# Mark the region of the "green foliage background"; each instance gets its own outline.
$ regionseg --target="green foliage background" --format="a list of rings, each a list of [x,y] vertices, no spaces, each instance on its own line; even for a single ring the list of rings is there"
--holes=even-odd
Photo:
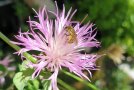
[[[85,22],[90,21],[96,24],[97,29],[101,32],[101,36],[102,35],[100,39],[101,41],[101,45],[104,49],[105,48],[114,43],[120,44],[121,45],[125,48],[127,53],[131,55],[134,55],[134,47],[133,49],[134,43],[133,39],[134,37],[134,4],[134,0],[110,0],[112,1],[106,0],[81,0],[71,1],[65,0],[67,7],[73,6],[74,7],[78,9],[77,16],[75,17],[79,20],[83,20],[81,19],[87,14],[89,15],[86,20]]]

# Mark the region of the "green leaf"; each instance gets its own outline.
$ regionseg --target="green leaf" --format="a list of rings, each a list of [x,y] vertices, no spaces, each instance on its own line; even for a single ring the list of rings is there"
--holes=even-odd
[[[24,77],[31,76],[33,74],[34,70],[35,69],[28,68],[27,69],[22,71]]]
[[[33,79],[33,85],[36,89],[37,90],[39,89],[39,81],[35,79],[34,81]]]
[[[23,90],[25,86],[27,86],[28,79],[29,80],[32,78],[30,76],[26,77],[24,77],[22,72],[18,72],[17,75],[16,73],[13,79],[13,82],[18,90]]]
[[[27,69],[29,67],[25,66],[30,62],[28,60],[24,60],[22,63],[22,64],[19,65],[19,70],[22,71]]]
[[[2,76],[6,74],[7,72],[7,70],[5,66],[1,64],[0,65],[0,76]]]
[[[40,72],[40,76],[43,76],[45,78],[49,78],[52,74],[52,73],[48,71],[43,70]]]
[[[43,90],[49,90],[50,89],[50,85],[51,81],[49,80],[45,80],[42,82],[43,86]]]
[[[39,81],[36,79],[28,81],[28,85],[25,90],[39,90]]]
[[[22,64],[20,65],[19,66],[20,71],[24,74],[22,75],[26,77],[28,76],[31,76],[33,74],[34,70],[33,68],[30,68],[26,66],[29,62],[28,60],[24,60]]]
[[[7,70],[5,66],[1,64],[0,65],[0,71],[6,72],[5,71]]]

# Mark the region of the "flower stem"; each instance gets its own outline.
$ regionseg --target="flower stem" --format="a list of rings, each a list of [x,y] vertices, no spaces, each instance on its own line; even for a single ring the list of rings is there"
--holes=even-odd
[[[20,50],[20,47],[16,45],[11,43],[9,39],[3,34],[0,32],[0,38],[10,46],[17,51]]]
[[[0,32],[0,38],[10,46],[17,51],[21,50],[20,49],[20,47],[16,45],[11,43],[10,40],[11,39],[8,39],[5,35]],[[26,58],[27,59],[34,63],[36,63],[37,59],[36,61],[36,58],[35,58],[28,53],[26,52],[23,53],[23,54]]]
[[[64,70],[61,70],[63,73],[75,79],[76,80],[77,80],[83,83],[89,87],[93,89],[91,90],[98,90],[97,87],[86,81],[78,77],[71,73]]]
[[[68,90],[76,90],[76,89],[70,86],[60,79],[58,77],[58,83],[64,87]]]

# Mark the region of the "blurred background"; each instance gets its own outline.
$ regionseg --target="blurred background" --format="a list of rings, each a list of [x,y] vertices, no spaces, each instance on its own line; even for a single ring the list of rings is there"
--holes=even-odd
[[[88,15],[83,24],[88,22],[89,21],[94,23],[95,25],[94,29],[95,28],[97,27],[97,32],[98,32],[96,37],[101,43],[101,47],[96,49],[97,48],[87,48],[86,51],[80,52],[83,53],[83,52],[90,53],[97,53],[103,56],[97,60],[97,66],[98,64],[100,70],[94,71],[92,71],[93,75],[91,79],[92,83],[93,84],[101,90],[134,90],[134,35],[134,0],[80,0],[57,0],[58,6],[62,11],[62,7],[64,3],[67,11],[71,7],[73,7],[73,9],[77,9],[77,12],[73,19],[74,20],[82,21],[83,18],[87,15]],[[23,32],[28,30],[28,24],[26,21],[28,20],[29,16],[33,17],[34,13],[35,12],[31,9],[34,8],[37,10],[45,5],[46,5],[47,9],[52,10],[50,11],[55,11],[55,7],[54,0],[0,0],[0,31],[6,35],[6,36],[12,40],[14,40],[14,34],[15,36],[18,32],[20,27],[21,28]],[[18,56],[13,54],[15,51],[5,43],[1,40],[0,41],[0,90],[16,90],[15,85],[14,87],[12,79],[14,75],[18,70],[18,64],[21,64],[22,60]],[[79,82],[74,80],[67,76],[63,76],[62,73],[59,77],[70,85],[76,88],[76,90],[90,90],[88,87]],[[25,90],[34,90],[32,89],[28,89],[28,88]],[[53,18],[55,17],[51,16],[49,17]],[[86,71],[85,74],[87,73]]]

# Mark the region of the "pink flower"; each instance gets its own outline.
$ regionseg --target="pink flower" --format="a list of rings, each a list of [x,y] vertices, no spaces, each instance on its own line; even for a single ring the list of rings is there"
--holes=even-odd
[[[22,33],[20,30],[19,35],[14,36],[20,41],[12,43],[23,46],[25,46],[17,53],[22,55],[23,52],[33,51],[34,50],[40,52],[40,54],[38,55],[32,55],[38,59],[37,63],[32,63],[32,61],[29,65],[30,67],[32,66],[35,70],[31,77],[35,78],[40,74],[41,70],[46,69],[47,69],[54,73],[47,79],[51,80],[51,82],[52,90],[58,90],[57,83],[57,77],[59,70],[63,68],[64,67],[69,69],[69,71],[74,73],[80,77],[83,78],[90,79],[81,71],[86,70],[91,74],[90,70],[94,70],[96,66],[95,62],[98,57],[98,55],[91,54],[87,54],[83,55],[78,52],[84,49],[81,48],[86,47],[97,47],[101,44],[95,39],[96,32],[95,34],[93,29],[92,31],[93,24],[87,23],[88,24],[82,26],[79,21],[73,21],[71,20],[76,11],[76,10],[72,13],[71,14],[72,8],[65,15],[65,9],[64,5],[63,8],[62,12],[59,12],[58,8],[56,3],[57,10],[56,13],[51,11],[46,10],[46,8],[40,9],[38,13],[35,11],[37,16],[35,17],[39,20],[38,21],[34,21],[30,20],[28,21],[30,25],[30,30],[27,32]],[[55,18],[54,20],[50,19],[49,18],[48,13],[54,14]]]
[[[8,68],[6,69],[8,70],[3,72],[1,70],[0,73],[0,86],[2,86],[5,82],[5,75],[7,75],[7,72],[8,71],[14,71],[16,68],[15,66],[10,66],[10,63],[13,61],[10,55],[7,55],[6,57],[1,60],[0,61],[0,65],[2,65],[6,68]]]
[[[6,57],[1,60],[0,59],[0,64],[4,66],[9,70],[7,71],[14,71],[16,68],[14,66],[10,66],[10,64],[13,60],[10,55],[7,55]]]

